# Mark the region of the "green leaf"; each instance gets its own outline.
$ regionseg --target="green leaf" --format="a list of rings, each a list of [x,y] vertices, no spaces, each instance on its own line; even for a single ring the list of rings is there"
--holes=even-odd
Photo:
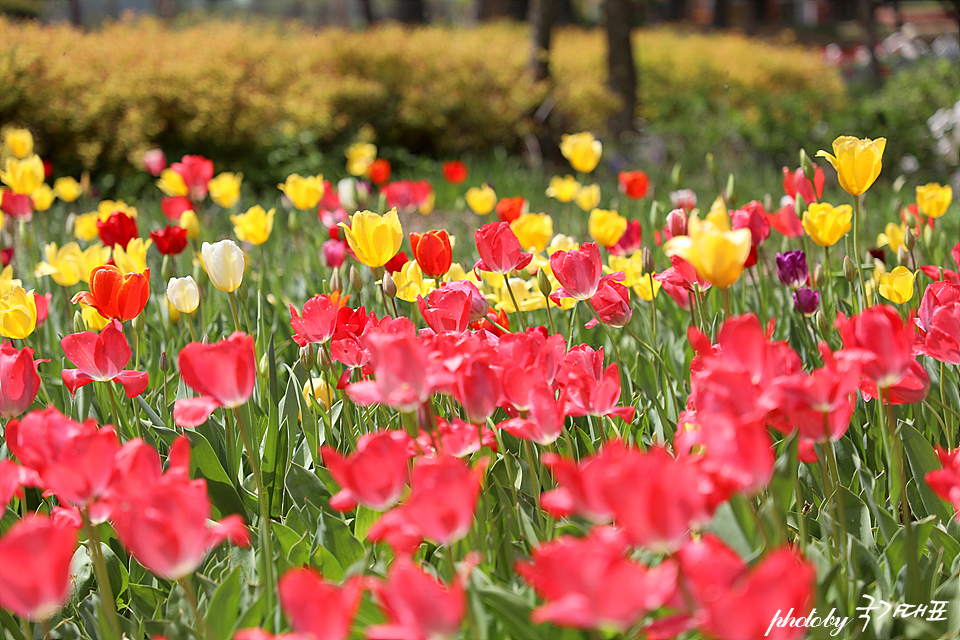
[[[206,480],[208,494],[214,511],[213,515],[214,519],[222,519],[225,515],[238,514],[249,520],[249,515],[236,489],[230,480],[209,442],[198,431],[184,431],[191,443],[191,473],[195,478],[200,477]]]
[[[209,629],[215,638],[230,638],[239,617],[239,606],[241,591],[241,567],[237,566],[224,578],[214,593],[207,608],[205,619]]]
[[[476,569],[472,572],[471,591],[476,593],[483,604],[501,624],[509,637],[515,640],[543,640],[545,627],[541,626],[535,626],[530,621],[531,605],[518,595],[491,583]]]
[[[285,485],[287,491],[296,505],[302,510],[307,509],[315,521],[319,517],[321,512],[320,506],[331,495],[316,474],[296,464],[291,464],[288,469]]]
[[[916,488],[919,492],[924,511],[921,516],[929,514],[935,515],[942,521],[947,522],[952,516],[940,498],[934,494],[925,481],[924,477],[928,472],[940,469],[940,463],[930,443],[911,425],[901,422],[900,431],[909,467],[909,473],[913,476]],[[915,508],[919,505],[911,505]]]
[[[322,518],[322,545],[335,557],[342,568],[347,568],[365,556],[364,546],[353,535],[347,525],[342,521],[325,514]]]
[[[341,581],[345,575],[342,567],[335,557],[324,547],[320,545],[313,556],[314,564],[318,566],[323,576],[327,579],[336,582]]]
[[[310,542],[306,533],[299,534],[283,524],[277,523],[272,523],[271,528],[279,541],[281,552],[291,566],[297,567],[308,563],[310,555]]]
[[[362,506],[358,506],[356,512],[354,523],[354,535],[358,540],[362,541],[366,539],[367,534],[372,526],[380,517],[380,513]]]

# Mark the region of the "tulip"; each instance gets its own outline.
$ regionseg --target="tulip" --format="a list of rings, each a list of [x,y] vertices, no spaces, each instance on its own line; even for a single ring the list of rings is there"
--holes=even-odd
[[[624,272],[623,286],[630,288],[643,300],[649,302],[656,296],[662,286],[661,282],[653,278],[651,273],[644,273],[642,261],[642,252],[637,251],[629,258],[612,255],[609,259],[609,271],[616,272]]]
[[[163,171],[166,167],[167,160],[165,154],[161,149],[156,148],[147,151],[143,153],[142,160],[145,169],[153,176],[160,176]]]
[[[468,280],[463,280],[446,283],[441,288],[450,291],[461,291],[469,295],[469,323],[477,322],[485,318],[489,307],[489,303],[486,297],[482,294],[474,283]]]
[[[131,273],[123,275],[118,268],[110,265],[104,265],[94,269],[90,276],[90,291],[76,294],[72,300],[74,304],[81,303],[90,306],[106,318],[115,318],[123,322],[137,316],[144,308],[149,297],[149,268],[142,273]]]
[[[806,285],[809,279],[809,269],[807,259],[805,253],[800,250],[786,252],[785,254],[777,253],[776,257],[777,275],[782,284],[792,289],[797,289]]]
[[[595,294],[599,285],[602,273],[602,264],[598,247],[596,243],[585,243],[580,249],[571,251],[560,251],[553,253],[550,257],[550,267],[554,275],[562,287],[551,294],[558,298],[571,297],[578,300],[587,300]]]
[[[948,502],[958,511],[957,518],[960,519],[960,449],[948,451],[936,445],[935,451],[943,469],[928,472],[925,476],[925,481],[933,492],[942,499]]]
[[[72,177],[67,176],[59,178],[55,181],[53,189],[54,193],[61,201],[69,203],[77,200],[82,193],[82,188],[79,182]]]
[[[445,179],[450,183],[454,185],[458,185],[464,182],[468,175],[468,170],[465,164],[459,160],[454,160],[442,164],[442,172]]]
[[[42,361],[34,361],[34,351],[29,348],[17,349],[7,342],[2,342],[0,346],[0,380],[4,380],[0,385],[0,417],[7,418],[12,418],[22,414],[30,407],[37,395],[40,381],[36,366]]]
[[[353,251],[358,261],[372,268],[381,267],[397,254],[403,241],[403,233],[396,209],[392,209],[382,216],[369,211],[361,211],[352,215],[350,219],[350,227],[341,222],[339,226],[343,228],[348,244]]]
[[[99,236],[102,242],[105,246],[112,247],[118,246],[125,249],[131,240],[138,236],[138,230],[136,222],[134,218],[121,211],[116,211],[111,213],[105,221],[98,221],[96,224]]]
[[[628,423],[632,421],[635,410],[633,406],[621,407],[616,406],[620,398],[621,390],[619,370],[615,363],[603,369],[604,348],[595,351],[587,345],[580,345],[571,349],[566,355],[556,377],[561,390],[560,400],[564,405],[564,410],[567,416],[593,415],[598,416],[612,415],[619,417]]]
[[[172,197],[187,197],[189,192],[188,188],[181,174],[169,168],[162,170],[156,184],[165,195]]]
[[[242,173],[238,173],[222,172],[208,182],[208,188],[211,199],[218,205],[224,208],[231,208],[239,201],[240,195],[240,188],[243,176]]]
[[[89,284],[91,275],[94,269],[100,266],[106,265],[110,259],[112,253],[111,248],[96,244],[88,247],[80,253],[80,280]]]
[[[915,273],[902,266],[898,266],[892,271],[881,275],[879,281],[879,294],[886,299],[896,304],[902,304],[911,300],[914,293],[914,287]]]
[[[82,254],[77,243],[72,242],[58,248],[57,243],[49,243],[44,249],[46,261],[38,264],[35,271],[35,277],[50,275],[57,284],[63,287],[69,287],[78,283],[83,275],[83,266]]]
[[[339,268],[345,262],[347,243],[341,240],[326,240],[323,244],[321,249],[324,263],[327,267],[335,269]]]
[[[671,203],[674,208],[679,208],[689,213],[696,207],[697,201],[697,197],[694,191],[690,189],[682,189],[671,192],[669,196]]]
[[[513,271],[526,267],[533,258],[532,254],[524,252],[519,240],[508,224],[503,222],[485,224],[475,232],[475,239],[480,257],[475,266],[475,270],[486,271],[499,274],[508,274]]]
[[[298,174],[290,174],[284,183],[277,186],[290,200],[295,208],[302,210],[310,210],[316,207],[325,193],[323,175],[309,176],[303,177]]]
[[[392,273],[388,272],[391,277],[390,282],[394,292],[394,297],[409,302],[415,302],[419,296],[425,296],[436,288],[436,279],[426,279],[418,263],[414,261],[406,261],[400,269]]]
[[[406,639],[439,640],[458,636],[466,612],[467,602],[463,586],[457,578],[450,587],[420,569],[408,557],[398,557],[392,564],[386,580],[377,580],[371,583],[371,588],[387,623],[367,626],[366,633],[367,640],[389,640]]]
[[[574,199],[578,207],[584,211],[591,211],[599,206],[601,199],[601,194],[599,184],[585,185],[580,187]]]
[[[294,636],[291,640],[310,638],[314,640],[345,640],[349,637],[352,620],[360,603],[363,589],[363,579],[359,577],[349,578],[342,588],[325,581],[314,569],[305,567],[287,571],[279,580],[278,588],[281,607],[291,622],[291,627],[303,636]],[[239,640],[239,636],[235,636],[235,640]]]
[[[28,129],[11,127],[4,131],[4,145],[9,152],[17,159],[24,159],[33,154],[34,142],[32,134]]]
[[[947,364],[960,365],[960,284],[949,282],[935,282],[925,289],[916,323],[919,328],[921,338],[919,348],[920,352]]]
[[[615,245],[608,247],[608,251],[612,254],[618,256],[624,256],[632,254],[639,251],[641,247],[642,237],[642,229],[639,220],[629,220],[625,230]]]
[[[842,136],[835,139],[833,143],[833,154],[821,150],[817,153],[818,157],[825,157],[833,166],[837,173],[842,188],[850,194],[856,197],[867,191],[879,175],[882,164],[882,155],[885,150],[886,138],[879,138],[875,140],[865,139],[860,139],[850,136]]]
[[[688,235],[671,238],[664,246],[664,252],[669,257],[677,256],[691,264],[701,278],[722,289],[727,289],[739,279],[751,250],[751,234],[748,228],[734,231],[723,231],[710,222],[702,222],[694,215],[688,222]]]
[[[28,292],[18,285],[13,285],[7,292],[0,295],[0,336],[16,339],[24,339],[33,333],[36,327],[37,319],[36,301],[32,290]]]
[[[632,317],[632,311],[629,301],[628,289],[622,284],[609,280],[604,280],[600,285],[597,291],[590,299],[590,303],[596,313],[604,324],[618,328],[627,325]],[[585,327],[590,328],[597,325],[597,318],[592,318]]]
[[[304,399],[308,408],[316,402],[319,406],[321,410],[326,410],[333,405],[334,391],[322,378],[312,378],[309,382],[304,385],[303,392]]]
[[[611,247],[617,244],[617,243],[627,230],[628,222],[626,218],[620,216],[618,212],[610,210],[593,209],[590,214],[588,225],[588,229],[591,236],[596,242],[605,247]]]
[[[235,234],[240,241],[256,245],[262,245],[268,240],[272,232],[275,212],[273,207],[267,212],[259,205],[255,205],[242,215],[231,215],[230,219],[234,226]]]
[[[575,134],[564,134],[561,138],[560,149],[562,154],[576,171],[584,173],[590,173],[596,168],[602,154],[602,143],[596,139],[592,133],[583,132]]]
[[[905,244],[906,235],[911,232],[907,230],[906,225],[898,225],[894,223],[888,223],[883,233],[878,234],[877,243],[878,247],[888,246],[892,252],[897,252],[901,246]]]
[[[626,172],[620,172],[618,175],[618,181],[620,186],[620,190],[631,199],[637,200],[645,198],[648,192],[649,184],[649,179],[646,173],[640,170]]]
[[[245,404],[252,394],[256,378],[256,361],[253,338],[240,332],[235,332],[227,339],[211,344],[193,342],[185,346],[179,353],[179,367],[184,383],[201,395],[197,398],[178,399],[174,408],[174,421],[182,427],[195,427],[203,423],[217,407],[235,408]]]
[[[201,248],[203,263],[211,282],[217,289],[230,294],[237,289],[242,282],[245,264],[243,252],[232,240],[226,239],[212,244],[204,242]]]
[[[522,215],[527,212],[527,201],[521,196],[517,196],[510,198],[503,198],[496,204],[496,212],[499,220],[512,223]]]
[[[566,175],[565,177],[553,176],[545,193],[548,197],[553,198],[562,203],[567,203],[573,201],[581,187],[580,183],[571,175]]]
[[[53,616],[67,601],[70,595],[72,582],[70,572],[71,560],[77,547],[77,529],[57,522],[45,515],[35,514],[28,519],[17,521],[0,539],[0,565],[5,568],[0,574],[0,609],[7,610],[20,617],[35,621],[45,621]]]
[[[124,275],[134,273],[142,273],[148,270],[146,261],[148,249],[152,246],[153,241],[149,239],[145,241],[140,238],[134,238],[129,243],[125,249],[118,245],[115,246],[113,252],[113,261],[117,267]]]
[[[417,211],[425,215],[431,212],[434,205],[434,195],[432,185],[426,180],[413,181],[409,180],[399,180],[383,186],[380,191],[388,208],[396,208],[402,213],[410,213]]]
[[[444,286],[431,292],[426,299],[421,296],[418,297],[418,307],[427,325],[436,333],[451,332],[461,334],[467,330],[470,322],[472,298],[469,292]]]
[[[822,195],[824,183],[824,173],[820,167],[816,166],[814,170],[814,182],[811,182],[806,176],[803,167],[798,168],[796,171],[792,172],[786,167],[782,167],[783,177],[783,187],[786,195],[790,197],[791,202],[795,202],[798,195],[803,198],[804,202],[808,204],[818,201]]]
[[[180,224],[182,215],[187,211],[192,211],[194,206],[190,199],[184,196],[178,196],[174,197],[163,197],[161,200],[161,210],[166,217],[172,222],[176,224]]]
[[[552,217],[544,213],[534,214],[528,213],[519,216],[509,224],[524,249],[537,253],[543,252],[553,237],[553,222]]]
[[[198,307],[200,298],[198,285],[190,275],[182,278],[171,278],[168,282],[166,290],[166,297],[170,304],[177,312],[187,314],[193,313]]]
[[[120,322],[113,318],[99,335],[91,332],[85,332],[68,335],[61,340],[61,345],[68,360],[77,365],[79,369],[63,369],[61,373],[64,384],[74,396],[78,388],[95,381],[115,381],[123,385],[128,398],[136,397],[146,390],[149,380],[147,372],[124,370],[133,355],[122,329]]]
[[[684,209],[678,208],[670,211],[666,217],[665,231],[666,239],[674,237],[683,236],[687,235],[688,225],[688,217]]]
[[[802,223],[803,228],[815,243],[820,246],[829,247],[835,244],[852,229],[852,217],[853,211],[850,205],[843,205],[836,207],[828,203],[811,203],[803,214]]]
[[[47,211],[52,205],[55,198],[55,194],[52,188],[48,185],[43,183],[30,194],[32,204],[35,211],[40,212]]]
[[[187,239],[192,240],[199,238],[200,234],[199,220],[192,208],[183,211],[180,215],[178,225],[187,230]]]
[[[7,189],[0,189],[0,218],[4,212],[16,218],[30,219],[33,211],[32,206],[32,201],[29,196],[17,194]]]
[[[410,233],[410,241],[414,258],[424,274],[436,279],[445,275],[452,265],[452,247],[449,235],[446,230],[435,230],[424,233]]]
[[[389,430],[366,434],[359,438],[356,449],[351,455],[344,457],[332,447],[325,445],[320,449],[323,462],[336,482],[342,487],[341,491],[330,499],[330,507],[341,512],[351,511],[359,505],[377,511],[385,511],[398,502],[406,487],[409,478],[408,461],[412,456],[412,439],[403,431]]]
[[[345,153],[347,157],[347,169],[350,174],[354,176],[363,177],[367,175],[370,166],[375,160],[377,156],[377,147],[370,143],[359,142],[353,144],[346,149]]]
[[[895,308],[887,305],[878,305],[868,308],[858,315],[848,319],[841,315],[836,321],[845,349],[856,349],[861,351],[856,355],[862,366],[863,376],[884,388],[894,385],[904,377],[914,359],[913,348],[916,336],[915,331],[903,322]]]
[[[929,218],[938,218],[944,215],[952,200],[952,186],[942,186],[938,183],[928,183],[928,184],[916,187],[916,198],[919,209]]]
[[[179,255],[186,247],[188,242],[187,235],[187,230],[179,226],[168,225],[168,226],[150,233],[150,237],[154,244],[162,255]]]
[[[302,347],[312,343],[322,344],[327,342],[337,329],[337,321],[340,305],[328,295],[318,295],[304,303],[302,316],[297,312],[294,306],[290,304],[291,320],[291,325],[294,332],[293,338],[296,343]]]
[[[379,186],[385,184],[389,179],[391,171],[391,167],[389,161],[383,158],[376,158],[370,165],[367,171],[367,175],[373,184]]]
[[[810,317],[815,314],[818,308],[820,300],[820,295],[819,291],[813,290],[807,287],[802,287],[793,293],[796,309],[805,316]]]
[[[473,187],[467,190],[465,197],[466,202],[473,212],[478,215],[487,215],[493,210],[497,202],[497,197],[495,191],[488,183],[484,183],[481,187]]]
[[[205,198],[208,192],[208,186],[213,177],[214,168],[213,162],[200,155],[184,155],[181,161],[170,164],[170,170],[180,175],[188,193],[171,194],[167,195],[188,195],[195,202],[200,202]]]
[[[6,158],[5,171],[0,171],[0,181],[7,185],[15,194],[29,196],[43,184],[45,175],[43,164],[38,155],[33,155],[21,160],[11,157]]]

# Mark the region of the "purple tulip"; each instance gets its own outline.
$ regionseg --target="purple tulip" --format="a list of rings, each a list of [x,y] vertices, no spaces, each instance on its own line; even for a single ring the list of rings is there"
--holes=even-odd
[[[799,312],[808,317],[814,315],[818,309],[820,298],[820,293],[807,287],[804,287],[797,290],[793,295],[796,307]]]
[[[792,289],[799,289],[807,284],[809,277],[809,269],[807,259],[803,251],[797,250],[784,253],[777,253],[776,257],[777,273],[780,280],[784,285]]]

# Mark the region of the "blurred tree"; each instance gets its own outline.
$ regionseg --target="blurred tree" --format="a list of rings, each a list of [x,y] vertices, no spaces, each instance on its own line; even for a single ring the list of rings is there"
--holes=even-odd
[[[542,81],[549,80],[551,76],[549,62],[552,28],[556,21],[558,5],[557,0],[534,0],[530,1],[529,18],[533,33],[530,64],[531,73],[535,81]]]
[[[620,108],[609,117],[608,126],[610,133],[618,136],[633,130],[633,121],[637,103],[637,69],[632,51],[631,33],[637,9],[635,0],[604,0],[604,19],[608,45],[608,87],[620,99]]]
[[[502,18],[511,18],[520,21],[524,20],[527,15],[529,0],[479,0],[477,16],[479,20],[490,20]]]
[[[377,20],[373,12],[371,0],[358,0],[360,8],[360,12],[368,26],[373,25]]]
[[[427,15],[426,6],[423,0],[397,0],[397,6],[396,19],[401,22],[409,24],[423,24],[427,22]]]

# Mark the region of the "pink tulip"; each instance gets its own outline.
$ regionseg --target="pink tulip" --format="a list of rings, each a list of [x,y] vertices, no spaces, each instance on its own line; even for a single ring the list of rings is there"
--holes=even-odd
[[[313,297],[304,304],[302,317],[291,303],[291,325],[294,331],[293,340],[302,347],[310,343],[324,343],[328,341],[336,329],[339,305],[326,295],[319,295]]]
[[[194,427],[203,423],[217,407],[234,408],[241,406],[251,397],[256,380],[256,363],[253,337],[235,331],[229,338],[209,345],[195,342],[189,344],[182,349],[179,356],[179,366],[183,380],[187,386],[200,393],[200,397],[177,400],[174,409],[174,420],[179,426]]]
[[[360,603],[363,586],[363,580],[357,577],[349,579],[342,588],[325,581],[314,569],[304,567],[287,571],[281,578],[278,585],[280,604],[295,631],[312,640],[344,640],[349,636],[353,618]]]
[[[328,467],[333,478],[343,488],[329,500],[333,509],[343,512],[353,510],[359,503],[372,510],[383,511],[394,505],[400,498],[406,486],[409,475],[406,461],[411,457],[412,439],[403,431],[392,430],[366,434],[359,438],[356,451],[346,458],[331,446],[321,446],[321,453],[324,465]]]
[[[41,361],[35,361],[33,357],[34,353],[31,348],[16,349],[9,343],[3,341],[0,345],[0,380],[4,381],[0,385],[0,417],[11,418],[22,414],[30,407],[37,395],[40,383],[37,366]]]
[[[71,589],[70,568],[71,560],[77,547],[77,528],[58,524],[45,515],[38,514],[16,523],[0,538],[0,608],[11,612],[15,615],[35,621],[44,621],[53,616],[67,601]]]
[[[374,580],[371,586],[380,608],[387,620],[386,624],[370,625],[366,631],[367,640],[437,640],[454,637],[459,633],[466,610],[466,598],[464,590],[458,579],[448,586],[423,572],[409,558],[401,557],[394,560],[386,580]]]
[[[499,274],[508,274],[513,271],[526,267],[532,259],[533,255],[522,251],[521,243],[507,222],[496,222],[484,225],[475,232],[475,240],[480,258],[476,263],[474,269]]]
[[[100,333],[84,332],[68,335],[61,340],[62,347],[67,358],[79,367],[75,369],[64,369],[61,373],[65,385],[74,395],[78,388],[95,381],[107,382],[114,381],[122,384],[128,398],[136,397],[145,391],[149,382],[149,375],[145,372],[124,370],[133,355],[119,321],[112,319]]]

